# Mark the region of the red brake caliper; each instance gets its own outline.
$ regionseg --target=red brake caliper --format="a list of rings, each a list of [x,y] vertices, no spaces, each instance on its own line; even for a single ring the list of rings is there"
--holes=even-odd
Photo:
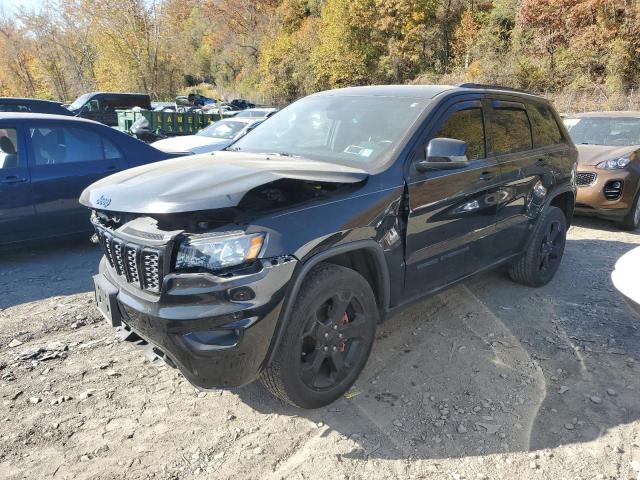
[[[341,339],[339,343],[339,352],[344,353],[346,349],[346,344],[344,339]],[[347,314],[346,311],[343,315],[341,322],[341,325],[345,325],[350,322]]]

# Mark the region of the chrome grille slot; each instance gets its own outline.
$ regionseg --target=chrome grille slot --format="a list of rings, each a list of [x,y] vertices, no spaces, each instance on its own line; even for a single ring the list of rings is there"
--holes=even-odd
[[[141,262],[142,270],[143,288],[144,288],[153,292],[158,292],[160,284],[160,260],[158,252],[144,249],[142,253],[142,258]]]
[[[104,233],[101,235],[103,239],[103,245],[105,252],[105,257],[106,257],[109,264],[113,267],[115,266],[114,264],[114,260],[112,252],[112,238],[109,234]]]
[[[596,182],[597,174],[593,172],[577,172],[576,177],[576,185],[579,187],[589,186]]]
[[[159,293],[162,283],[162,258],[160,250],[129,242],[116,237],[104,227],[96,227],[97,234],[104,251],[108,264],[112,267],[116,274],[124,279],[128,283],[153,293]]]
[[[127,278],[130,283],[139,284],[140,280],[138,269],[137,256],[137,248],[130,244],[125,245],[125,267],[127,275]]]
[[[113,254],[114,266],[118,275],[124,275],[125,273],[123,255],[123,243],[116,239],[113,239],[112,244],[112,250]]]

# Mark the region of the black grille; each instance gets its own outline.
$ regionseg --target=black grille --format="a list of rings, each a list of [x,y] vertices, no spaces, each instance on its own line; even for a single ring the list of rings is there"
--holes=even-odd
[[[623,182],[620,180],[608,181],[605,186],[603,191],[604,195],[607,200],[616,200],[621,197],[623,188]]]
[[[154,293],[159,293],[162,282],[161,259],[160,251],[124,241],[115,237],[109,232],[104,229],[98,228],[97,233],[104,250],[107,261],[117,274],[122,277],[129,283]]]
[[[578,172],[576,176],[576,186],[580,187],[592,185],[596,180],[598,174],[591,172]]]

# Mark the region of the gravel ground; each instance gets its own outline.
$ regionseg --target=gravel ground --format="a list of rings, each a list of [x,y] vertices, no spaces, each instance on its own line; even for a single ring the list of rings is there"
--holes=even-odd
[[[487,273],[406,310],[380,326],[372,356],[356,385],[345,398],[324,409],[303,412],[279,403],[257,384],[232,391],[198,392],[174,369],[146,361],[137,347],[119,341],[93,307],[92,277],[101,252],[84,241],[56,244],[43,249],[0,256],[0,455],[0,478],[193,479],[197,478],[308,479],[424,478],[429,479],[636,479],[635,466],[640,467],[640,403],[638,399],[640,360],[638,322],[613,288],[609,275],[617,258],[640,243],[640,234],[621,232],[605,222],[578,218],[569,235],[565,258],[556,279],[543,289],[529,289],[510,282],[502,272]]]

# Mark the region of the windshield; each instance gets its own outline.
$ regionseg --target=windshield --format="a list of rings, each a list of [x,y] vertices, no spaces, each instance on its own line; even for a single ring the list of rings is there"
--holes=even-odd
[[[640,118],[628,117],[587,117],[583,118],[577,118],[567,119],[565,123],[575,144],[587,144],[617,146],[627,146],[640,145]]]
[[[232,139],[246,126],[246,123],[229,120],[221,120],[210,125],[197,133],[197,135],[215,138]]]
[[[272,116],[268,120],[234,144],[230,149],[259,153],[275,153],[324,161],[358,167],[370,172],[376,170],[384,164],[392,150],[398,146],[404,136],[423,110],[427,101],[410,98],[398,98],[371,96],[343,96],[323,95],[303,98]]]
[[[69,105],[69,109],[73,110],[77,110],[79,109],[86,104],[88,100],[92,97],[92,93],[86,93],[88,94],[84,94],[77,98],[74,102]]]

